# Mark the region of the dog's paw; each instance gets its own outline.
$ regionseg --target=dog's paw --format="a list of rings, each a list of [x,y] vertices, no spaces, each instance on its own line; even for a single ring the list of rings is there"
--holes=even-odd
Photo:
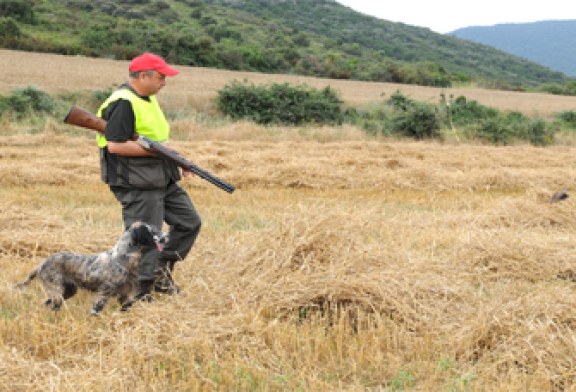
[[[145,294],[136,299],[141,302],[145,302],[150,303],[154,301],[153,296],[150,294]]]
[[[162,285],[158,284],[154,286],[154,290],[155,292],[169,295],[176,295],[181,293],[182,289],[178,286],[174,284],[168,285]]]
[[[130,301],[125,303],[121,306],[120,311],[125,312],[129,310],[132,306],[134,302],[135,301]]]

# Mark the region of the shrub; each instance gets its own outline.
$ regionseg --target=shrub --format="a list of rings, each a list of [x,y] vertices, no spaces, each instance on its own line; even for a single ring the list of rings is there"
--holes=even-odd
[[[7,109],[15,113],[20,118],[21,118],[34,112],[40,112],[51,113],[55,108],[55,103],[51,96],[46,93],[31,86],[26,87],[26,88],[15,90],[6,99],[5,105]]]
[[[5,97],[0,95],[0,115],[1,115],[9,109],[8,99]]]
[[[502,121],[497,118],[486,118],[480,122],[477,134],[478,138],[484,139],[495,145],[505,145],[509,144],[512,138],[512,132],[509,126],[508,126]]]
[[[413,103],[405,109],[396,114],[392,121],[392,131],[399,134],[421,140],[421,139],[438,137],[440,126],[437,118],[435,109],[429,105],[421,103]]]
[[[30,2],[22,0],[2,0],[0,3],[0,17],[11,17],[21,22],[26,23],[35,23],[35,15]]]
[[[388,60],[383,62],[367,65],[364,77],[369,80],[386,82],[432,86],[441,87],[450,87],[452,83],[451,80],[452,76],[445,71],[440,65],[430,62],[406,64]],[[456,79],[456,75],[452,78]]]
[[[463,125],[469,124],[481,120],[489,118],[494,118],[498,116],[498,110],[480,104],[476,101],[472,100],[467,100],[465,96],[460,96],[450,102],[449,108],[451,117],[454,124]],[[444,98],[441,100],[445,101]]]
[[[220,42],[221,40],[226,38],[231,39],[238,43],[242,43],[242,36],[240,32],[233,29],[225,25],[213,25],[208,28],[207,31],[213,38],[216,42]]]
[[[418,139],[431,138],[439,136],[440,124],[436,114],[436,109],[431,105],[414,101],[404,95],[400,91],[396,91],[388,100],[386,103],[393,108],[394,112],[391,122],[392,132],[405,136],[412,137]]]
[[[542,119],[532,119],[522,114],[522,113],[513,111],[501,114],[499,118],[510,130],[511,135],[518,139],[529,141],[532,145],[542,146],[551,144],[554,137],[554,133]]]
[[[559,95],[563,95],[572,96],[576,95],[576,81],[569,81],[563,84],[546,84],[541,86],[538,90],[553,94]]]
[[[388,105],[392,107],[396,110],[406,111],[409,107],[415,103],[416,102],[403,95],[398,89],[394,94],[393,93],[389,99],[388,98],[387,105]]]
[[[0,42],[6,42],[11,39],[18,38],[22,37],[22,33],[18,24],[13,18],[9,17],[0,17]]]
[[[547,127],[545,122],[539,118],[535,120],[531,120],[524,129],[523,136],[524,134],[526,138],[532,145],[543,146],[550,145],[554,139],[554,133]]]
[[[164,10],[170,9],[170,5],[164,0],[157,0],[153,2],[152,2],[148,8],[147,10],[153,12],[160,12]]]
[[[561,121],[563,124],[572,129],[576,129],[576,111],[562,111],[564,112],[560,112],[557,116],[557,119]]]
[[[378,108],[371,110],[363,110],[361,111],[354,108],[347,108],[344,113],[344,121],[357,126],[366,131],[369,135],[374,136],[382,135],[389,136],[390,134],[390,127],[389,125],[390,121],[388,113],[383,108]]]
[[[440,105],[435,105],[414,101],[397,90],[386,102],[386,107],[380,107],[370,110],[347,109],[345,115],[346,122],[362,127],[370,135],[386,135],[397,134],[417,139],[421,139],[439,137],[441,128],[446,127],[457,133],[455,123],[460,128],[461,134],[469,138],[486,140],[493,144],[502,145],[508,144],[515,140],[525,140],[534,145],[542,146],[551,144],[554,140],[554,131],[550,125],[541,119],[532,119],[521,113],[515,111],[501,112],[493,108],[485,106],[461,96],[448,102],[444,94],[440,95]],[[576,129],[576,112],[565,112],[557,116],[561,122],[572,123]]]
[[[525,140],[529,142],[533,145],[542,146],[548,145],[552,143],[554,139],[554,131],[548,127],[546,122],[540,119],[531,119],[519,112],[506,112],[500,113],[494,117],[481,120],[480,125],[477,131],[477,137],[487,140],[493,144],[500,145],[508,145],[513,139],[520,140]]]
[[[321,124],[325,123],[340,124],[343,118],[340,99],[335,91],[329,87],[319,90],[302,86],[291,86],[287,83],[281,84],[273,84],[269,86],[260,86],[234,81],[218,92],[217,101],[218,108],[225,114],[235,119],[246,118],[261,124],[288,124],[295,125],[305,123],[316,123]]]

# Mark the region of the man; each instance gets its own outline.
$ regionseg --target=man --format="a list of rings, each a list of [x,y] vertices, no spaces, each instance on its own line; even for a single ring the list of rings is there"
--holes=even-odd
[[[151,301],[151,290],[172,294],[179,291],[172,278],[175,262],[185,259],[194,243],[201,228],[201,220],[187,193],[177,184],[181,177],[179,169],[175,164],[157,157],[134,140],[136,133],[162,143],[168,143],[170,132],[169,125],[156,99],[156,93],[166,85],[166,77],[176,76],[179,71],[171,67],[159,56],[146,52],[132,60],[129,66],[129,79],[103,103],[97,114],[107,121],[105,135],[98,137],[100,156],[102,180],[109,185],[111,191],[122,206],[122,215],[124,224],[127,229],[133,222],[140,220],[161,227],[164,221],[170,226],[168,242],[162,252],[152,249],[143,254],[139,270],[139,278],[140,288],[136,298]],[[183,176],[189,176],[190,172],[184,171]]]

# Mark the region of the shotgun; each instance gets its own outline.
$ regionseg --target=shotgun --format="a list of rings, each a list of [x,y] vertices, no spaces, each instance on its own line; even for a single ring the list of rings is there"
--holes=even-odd
[[[138,135],[136,141],[144,148],[153,152],[159,157],[173,162],[180,167],[197,175],[201,178],[208,181],[227,192],[232,193],[235,189],[235,187],[204,170],[192,163],[175,151],[162,145],[161,143],[153,141],[145,136]],[[105,120],[79,107],[73,106],[64,119],[64,123],[81,127],[97,131],[103,134],[107,125]]]

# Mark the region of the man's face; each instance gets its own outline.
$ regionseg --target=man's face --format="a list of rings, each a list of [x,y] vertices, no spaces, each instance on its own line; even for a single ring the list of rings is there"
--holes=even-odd
[[[161,89],[165,86],[166,82],[166,76],[156,71],[152,70],[153,71],[142,72],[139,77],[139,80],[143,89],[147,93],[144,95],[153,95],[157,93]]]

